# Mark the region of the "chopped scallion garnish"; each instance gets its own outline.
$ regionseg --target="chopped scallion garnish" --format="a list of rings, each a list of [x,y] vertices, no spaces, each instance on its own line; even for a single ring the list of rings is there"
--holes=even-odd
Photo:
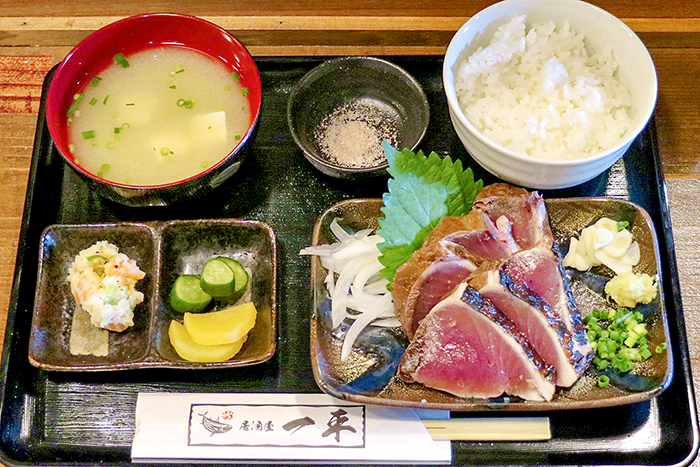
[[[226,91],[230,91],[231,90],[231,86],[229,85],[225,85],[224,88]]]
[[[172,85],[168,87],[171,89],[176,89],[176,85]]]
[[[109,142],[107,142],[106,146],[108,149],[112,149],[116,146],[115,142],[111,141]]]
[[[642,313],[624,309],[607,311],[598,309],[594,309],[585,319],[587,330],[587,335],[596,354],[592,362],[599,371],[605,370],[609,368],[616,373],[626,373],[631,371],[635,368],[636,362],[649,359],[652,355],[647,337],[648,331]],[[665,343],[656,347],[658,353],[662,352],[665,347]],[[609,380],[603,384],[609,384]]]
[[[231,73],[232,78],[236,81],[239,81],[241,78],[240,74],[234,71],[234,72]]]
[[[101,81],[103,79],[99,77],[94,77],[91,79],[91,83],[90,83],[92,87],[97,87]]]
[[[106,164],[102,164],[100,171],[106,172],[110,170],[112,165],[104,163]]]
[[[239,140],[241,139],[241,135],[235,135],[234,138],[235,140]]]
[[[90,101],[89,104],[89,105],[94,106],[98,101],[98,99],[93,97]]]
[[[82,132],[83,139],[92,139],[96,137],[95,132],[94,130],[91,130]]]
[[[103,103],[103,105],[106,105],[108,101],[109,97],[109,95],[108,95],[104,98]]]
[[[123,68],[128,68],[130,65],[126,58],[125,58],[124,54],[120,53],[114,56],[114,61],[118,64]]]
[[[170,149],[166,147],[162,147],[160,150],[160,154],[163,156],[174,154]]]
[[[178,107],[182,107],[188,109],[192,109],[197,99],[193,98],[188,100],[180,99],[176,100],[176,104]]]
[[[120,127],[115,127],[114,130],[114,134],[119,134],[121,132],[122,128]]]
[[[70,116],[74,114],[76,110],[79,103],[81,102],[85,95],[84,93],[74,94],[74,101],[72,105],[70,107],[67,112],[67,115]]]
[[[248,88],[241,88],[241,92],[243,96],[247,96],[249,95],[249,91]]]
[[[135,103],[131,102],[132,103],[126,103],[126,106],[135,106]]]
[[[617,227],[618,231],[621,231],[627,229],[629,226],[629,222],[627,221],[618,221],[617,223]]]
[[[130,128],[130,124],[128,123],[123,123],[121,127],[124,130],[128,130]]]

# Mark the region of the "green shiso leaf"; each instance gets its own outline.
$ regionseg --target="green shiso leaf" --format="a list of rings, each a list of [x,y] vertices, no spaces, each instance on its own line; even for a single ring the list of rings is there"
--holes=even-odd
[[[385,240],[378,245],[382,254],[379,259],[383,266],[381,274],[392,282],[398,268],[411,257],[414,251],[418,250],[428,235],[443,217],[464,215],[469,212],[476,197],[483,186],[482,180],[476,181],[470,168],[464,170],[460,160],[453,161],[449,156],[442,158],[433,151],[427,158],[421,150],[417,154],[408,149],[397,150],[387,143],[382,142],[389,165],[388,172],[391,176],[388,182],[389,192],[384,194],[382,212],[385,216],[379,220],[380,228],[378,234]]]

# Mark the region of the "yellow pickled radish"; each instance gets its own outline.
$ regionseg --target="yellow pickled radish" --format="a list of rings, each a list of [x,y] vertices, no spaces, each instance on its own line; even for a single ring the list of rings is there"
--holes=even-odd
[[[180,357],[189,361],[210,363],[227,361],[239,352],[247,338],[247,333],[239,340],[233,343],[218,345],[202,345],[195,342],[191,337],[185,327],[176,320],[172,320],[169,327],[168,333],[171,343]]]
[[[255,325],[257,311],[252,301],[243,304],[227,308],[219,311],[201,314],[185,313],[183,319],[184,325],[194,342],[203,345],[213,345],[228,344],[239,340],[247,334]]]

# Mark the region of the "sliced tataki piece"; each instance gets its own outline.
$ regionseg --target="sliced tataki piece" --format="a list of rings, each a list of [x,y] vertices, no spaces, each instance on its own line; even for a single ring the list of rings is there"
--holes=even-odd
[[[249,275],[241,263],[234,259],[226,257],[219,257],[219,259],[228,265],[234,273],[234,287],[233,296],[230,297],[231,300],[238,300],[245,292],[248,286],[249,280]]]
[[[169,301],[172,308],[176,311],[181,313],[190,312],[200,312],[204,310],[212,300],[212,296],[203,291],[199,278],[193,275],[180,275],[175,281],[169,297]]]
[[[219,345],[202,345],[197,343],[192,339],[184,325],[180,324],[178,321],[172,320],[170,324],[168,332],[171,343],[180,357],[188,361],[209,363],[214,362],[220,362],[228,360],[237,354],[240,350],[247,338],[247,334],[237,341],[232,343]]]
[[[203,269],[200,280],[202,289],[213,297],[218,298],[226,298],[234,295],[235,277],[233,270],[220,258],[215,258],[206,262]]]
[[[255,325],[257,310],[252,302],[248,302],[241,305],[230,307],[219,311],[202,314],[185,313],[183,320],[184,325],[194,342],[203,345],[216,345],[233,343],[244,337]]]

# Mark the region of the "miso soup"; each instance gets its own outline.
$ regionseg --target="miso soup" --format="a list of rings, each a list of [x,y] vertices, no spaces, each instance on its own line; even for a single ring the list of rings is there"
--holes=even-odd
[[[220,162],[239,143],[250,127],[252,118],[247,89],[240,86],[240,76],[221,63],[196,51],[179,47],[158,47],[145,50],[126,57],[118,54],[112,64],[95,76],[82,92],[74,96],[75,101],[68,113],[71,143],[70,148],[78,164],[99,177],[119,183],[140,186],[162,185],[189,178]]]

